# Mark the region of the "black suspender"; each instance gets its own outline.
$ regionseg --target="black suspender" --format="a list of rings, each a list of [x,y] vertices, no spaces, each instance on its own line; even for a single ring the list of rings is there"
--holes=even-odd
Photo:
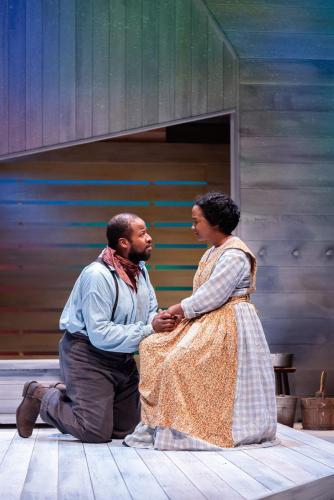
[[[112,276],[114,280],[115,286],[115,290],[116,294],[112,312],[111,321],[114,321],[115,313],[117,307],[119,295],[119,287],[115,272],[111,270],[107,263],[105,262],[100,258],[99,258],[95,261],[102,264],[108,269]],[[141,269],[141,272],[146,282],[146,275],[144,269]]]
[[[115,299],[112,311],[111,320],[112,321],[114,321],[115,313],[117,307],[119,294],[119,287],[115,272],[111,270],[107,263],[106,263],[101,259],[97,259],[96,261],[104,265],[110,272],[114,280],[115,288]]]

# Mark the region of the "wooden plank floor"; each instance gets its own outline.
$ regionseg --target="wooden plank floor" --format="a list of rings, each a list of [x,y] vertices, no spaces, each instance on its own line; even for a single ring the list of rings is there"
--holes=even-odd
[[[281,444],[273,447],[219,452],[162,452],[150,450],[136,450],[122,446],[120,441],[106,444],[84,444],[51,428],[38,428],[30,439],[21,439],[14,428],[0,428],[0,500],[77,499],[91,500],[122,499],[150,500],[169,499],[181,500],[212,499],[222,500],[271,498],[275,499],[334,500],[334,445],[311,435],[279,425],[279,437]]]

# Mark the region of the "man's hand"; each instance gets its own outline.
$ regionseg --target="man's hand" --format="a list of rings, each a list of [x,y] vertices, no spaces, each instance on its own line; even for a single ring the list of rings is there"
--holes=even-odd
[[[177,322],[173,316],[166,311],[161,311],[153,318],[152,325],[154,332],[168,332],[172,331],[175,327],[177,323]]]

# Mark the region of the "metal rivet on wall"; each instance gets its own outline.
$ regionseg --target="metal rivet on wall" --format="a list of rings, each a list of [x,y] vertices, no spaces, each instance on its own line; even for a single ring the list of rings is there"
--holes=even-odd
[[[333,257],[334,253],[334,252],[333,248],[328,248],[325,253],[326,256],[329,257]]]
[[[298,257],[300,256],[300,251],[298,249],[294,249],[292,252],[292,255],[297,258]]]

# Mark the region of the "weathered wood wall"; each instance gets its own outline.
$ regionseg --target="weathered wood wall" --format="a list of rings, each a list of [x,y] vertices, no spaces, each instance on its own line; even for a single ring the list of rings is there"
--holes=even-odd
[[[308,0],[207,0],[206,2],[238,54],[240,69],[239,102],[240,120],[240,158],[242,223],[241,234],[256,252],[260,263],[258,286],[256,298],[272,352],[294,352],[296,368],[296,390],[298,394],[312,393],[317,388],[321,368],[331,370],[327,389],[334,394],[334,296],[333,292],[334,274],[334,65],[334,3],[329,0],[316,1]]]
[[[272,350],[296,353],[297,392],[301,394],[315,390],[320,369],[331,368],[334,354],[333,328],[334,322],[332,284],[333,280],[334,154],[334,10],[332,0],[101,0],[89,0],[3,0],[0,4],[0,151],[2,158],[22,153],[106,136],[237,107],[239,111],[241,206],[243,214],[241,234],[257,252],[260,264],[257,300]],[[332,369],[328,389],[334,393],[334,378]],[[225,42],[225,35],[233,47]]]
[[[218,35],[210,17],[197,8],[192,0],[32,0],[0,0],[0,158],[26,151],[32,151],[111,135],[126,131],[233,108],[236,101],[236,60],[234,54]]]
[[[1,231],[1,285],[0,352],[7,355],[49,353],[57,352],[58,321],[60,311],[79,268],[93,258],[104,243],[103,227],[113,211],[133,209],[152,224],[159,222],[174,223],[174,226],[153,227],[153,235],[159,245],[190,245],[193,241],[189,228],[175,226],[179,222],[189,221],[189,206],[156,207],[159,202],[170,199],[171,186],[153,184],[160,179],[195,181],[193,185],[173,187],[173,200],[189,204],[198,191],[215,185],[217,178],[222,179],[229,151],[213,165],[214,146],[208,146],[200,152],[195,145],[187,148],[179,145],[140,145],[119,144],[118,148],[105,144],[32,157],[22,161],[4,162],[10,157],[108,137],[165,123],[181,121],[234,108],[236,101],[236,59],[233,51],[218,33],[214,22],[191,0],[15,0],[2,0],[0,4],[0,160],[0,207],[3,224]],[[202,250],[185,248],[157,248],[151,276],[158,288],[160,303],[167,305],[189,291],[193,270],[183,266],[194,266]],[[179,266],[171,284],[171,273],[163,265]],[[130,179],[147,183],[129,185]],[[111,183],[125,179],[123,186]],[[120,199],[128,200],[128,204],[118,203]]]

